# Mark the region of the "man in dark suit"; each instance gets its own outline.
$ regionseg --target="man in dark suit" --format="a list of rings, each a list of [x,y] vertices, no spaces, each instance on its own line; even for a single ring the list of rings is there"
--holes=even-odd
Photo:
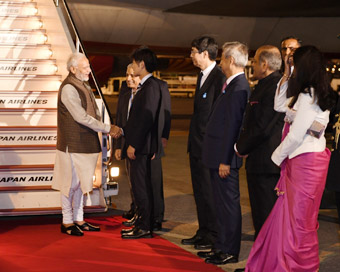
[[[160,131],[159,136],[162,138],[158,140],[159,146],[158,151],[155,156],[151,161],[151,181],[153,196],[153,230],[162,230],[162,223],[164,216],[164,211],[165,207],[164,202],[163,184],[162,165],[161,159],[164,155],[164,148],[166,147],[170,132],[171,124],[171,100],[169,90],[166,82],[156,79],[159,82],[162,93],[162,99],[163,103],[162,106],[164,119],[160,120],[165,123],[159,127]],[[126,82],[123,82],[118,99],[118,102],[116,116],[116,125],[119,127],[123,127],[127,124],[128,112],[131,106],[134,95],[138,92],[138,85],[140,82],[140,78],[134,75],[134,72],[132,68],[132,64],[129,64],[126,72]],[[130,188],[131,198],[132,200],[129,211],[123,214],[123,218],[131,219],[135,216],[136,210],[130,179],[130,167],[129,160],[126,160],[126,167]],[[125,143],[125,137],[120,137],[115,142],[115,157],[118,161],[127,157],[121,154]],[[123,223],[128,226],[133,226],[138,215],[134,219]]]
[[[128,64],[126,72],[126,81],[123,82],[120,91],[118,99],[117,106],[115,125],[119,127],[125,127],[127,121],[128,113],[131,103],[132,97],[136,94],[138,85],[140,82],[140,78],[134,75],[134,72],[132,68],[132,64]],[[130,209],[128,212],[124,212],[123,217],[127,219],[132,219],[135,214],[136,210],[131,185],[129,173],[130,169],[129,161],[125,160],[125,163],[128,180],[130,186],[131,202]],[[117,160],[127,159],[122,155],[122,150],[125,144],[125,137],[121,137],[115,140],[115,151],[114,155]]]
[[[240,249],[241,239],[241,214],[239,184],[239,169],[242,164],[242,159],[236,156],[234,151],[234,147],[239,135],[248,98],[250,91],[248,82],[244,74],[244,69],[248,60],[248,50],[247,46],[239,42],[230,42],[223,45],[223,51],[221,61],[221,67],[227,78],[226,84],[216,101],[209,119],[206,129],[206,133],[204,138],[202,154],[202,160],[205,166],[209,168],[217,214],[217,221],[218,233],[216,241],[211,251],[207,251],[197,252],[200,257],[206,258],[205,262],[218,265],[237,262]]]
[[[192,44],[191,57],[194,65],[201,69],[201,73],[198,77],[194,102],[194,111],[191,120],[188,141],[188,150],[189,154],[191,175],[193,191],[197,209],[198,225],[198,229],[195,235],[191,238],[182,240],[182,244],[187,245],[194,245],[196,249],[210,249],[216,238],[217,233],[216,226],[216,219],[209,169],[204,166],[202,162],[202,148],[203,140],[206,130],[207,121],[213,105],[220,92],[225,81],[225,77],[220,68],[215,62],[218,52],[218,46],[215,40],[210,37],[204,36],[193,40]]]
[[[136,204],[138,217],[135,222],[133,228],[122,231],[122,239],[152,238],[153,202],[153,197],[151,181],[151,160],[158,151],[160,135],[164,124],[164,106],[162,102],[162,93],[159,81],[154,78],[151,73],[156,69],[157,61],[156,55],[149,49],[144,46],[135,50],[132,55],[132,66],[135,76],[139,76],[141,80],[139,86],[139,90],[134,97],[131,106],[126,126],[122,129],[125,139],[125,145],[123,151],[123,155],[126,152],[130,165],[130,177],[135,204]]]
[[[280,176],[280,168],[275,165],[271,160],[271,156],[273,152],[280,143],[284,121],[284,114],[274,111],[274,98],[277,86],[281,76],[279,72],[281,65],[281,56],[278,48],[270,45],[260,46],[256,52],[252,65],[255,79],[259,80],[255,88],[250,97],[246,110],[244,125],[239,139],[235,147],[236,151],[241,155],[248,155],[245,166],[246,170],[249,196],[255,233],[255,239],[276,201],[277,197],[274,190]]]

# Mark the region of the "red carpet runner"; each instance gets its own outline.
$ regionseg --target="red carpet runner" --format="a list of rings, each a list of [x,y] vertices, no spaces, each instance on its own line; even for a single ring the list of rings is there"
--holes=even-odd
[[[209,272],[222,270],[216,266],[205,264],[203,260],[158,236],[152,239],[124,240],[120,238],[121,222],[121,217],[94,217],[86,221],[100,225],[102,230],[98,232],[86,232],[83,237],[73,237],[60,232],[60,218],[42,216],[42,217],[13,218],[0,220],[0,272],[52,271],[95,272],[107,271],[122,272],[136,271],[140,272],[149,271],[165,272],[188,271],[200,271]]]

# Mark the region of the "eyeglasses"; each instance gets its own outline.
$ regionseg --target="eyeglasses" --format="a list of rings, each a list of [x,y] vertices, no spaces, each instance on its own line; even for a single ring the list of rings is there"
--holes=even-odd
[[[290,51],[294,51],[298,48],[296,47],[282,47],[281,50],[283,51],[287,51],[289,48]]]

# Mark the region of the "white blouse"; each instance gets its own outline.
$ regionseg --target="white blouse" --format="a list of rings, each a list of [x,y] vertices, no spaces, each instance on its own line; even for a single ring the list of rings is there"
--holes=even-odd
[[[318,105],[314,93],[314,89],[312,89],[312,96],[307,93],[301,93],[293,107],[294,114],[291,114],[291,110],[288,106],[292,98],[287,98],[286,95],[288,87],[288,82],[283,83],[281,87],[279,87],[281,81],[279,81],[274,102],[274,109],[279,112],[286,112],[286,117],[292,121],[289,132],[285,138],[273,153],[271,158],[274,163],[279,166],[287,157],[290,159],[303,153],[312,152],[321,152],[325,150],[326,146],[326,140],[323,133],[319,139],[308,134],[307,131],[311,126],[314,121],[317,121],[326,127],[329,121],[329,110],[323,111],[321,109]]]

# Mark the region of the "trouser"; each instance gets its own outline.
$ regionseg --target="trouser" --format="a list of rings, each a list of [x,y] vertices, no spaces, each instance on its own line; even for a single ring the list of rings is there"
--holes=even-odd
[[[71,186],[68,197],[62,194],[61,195],[61,200],[63,220],[63,224],[71,224],[75,221],[83,221],[83,210],[84,200],[83,195],[80,184],[79,178],[78,178],[72,161],[72,179]]]

